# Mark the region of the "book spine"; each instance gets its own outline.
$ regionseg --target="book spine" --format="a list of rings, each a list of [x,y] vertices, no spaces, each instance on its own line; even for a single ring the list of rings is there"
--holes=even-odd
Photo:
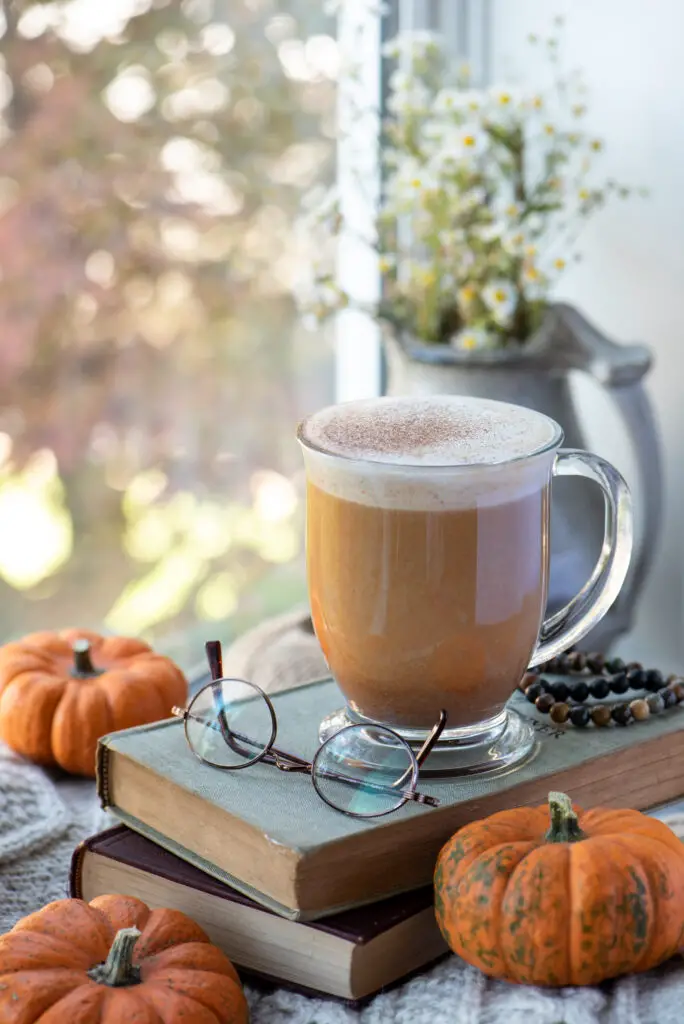
[[[119,837],[127,831],[122,825],[114,825],[82,840],[74,850],[71,858],[68,882],[68,888],[71,898],[83,899],[82,879],[83,867],[86,853],[92,850],[95,845],[114,837]]]
[[[68,888],[70,898],[83,899],[82,880],[83,864],[85,856],[90,844],[90,839],[87,839],[78,844],[73,853],[70,864]]]
[[[102,739],[98,741],[96,756],[96,790],[102,810],[106,810],[111,806],[110,791],[109,766],[109,748]]]

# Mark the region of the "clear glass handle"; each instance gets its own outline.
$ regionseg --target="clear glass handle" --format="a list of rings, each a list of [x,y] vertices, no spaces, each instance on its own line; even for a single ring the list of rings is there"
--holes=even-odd
[[[627,484],[621,475],[610,463],[596,455],[577,450],[565,449],[557,453],[553,473],[557,476],[581,476],[596,482],[603,491],[606,510],[604,539],[602,549],[591,577],[573,600],[543,622],[538,644],[530,663],[530,667],[540,664],[560,654],[578,642],[606,613],[616,599],[625,580],[629,567],[633,543],[633,521],[631,496]]]

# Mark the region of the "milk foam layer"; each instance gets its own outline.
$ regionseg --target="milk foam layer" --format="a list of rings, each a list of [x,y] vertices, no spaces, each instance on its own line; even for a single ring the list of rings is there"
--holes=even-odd
[[[331,406],[313,415],[302,424],[299,433],[311,482],[320,488],[343,499],[377,507],[422,510],[468,508],[510,501],[541,488],[548,481],[555,447],[560,441],[559,428],[552,420],[536,412],[506,403],[461,396],[377,398]]]

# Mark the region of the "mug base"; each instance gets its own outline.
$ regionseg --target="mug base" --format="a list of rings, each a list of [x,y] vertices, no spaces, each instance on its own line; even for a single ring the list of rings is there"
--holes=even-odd
[[[533,727],[513,710],[505,708],[495,717],[468,727],[444,731],[420,771],[421,777],[450,778],[499,775],[514,769],[531,759],[536,754],[539,745]],[[319,727],[319,739],[322,743],[343,728],[349,726],[386,724],[370,720],[346,706],[325,717]],[[428,737],[430,730],[405,729],[387,726],[402,737],[416,753]]]

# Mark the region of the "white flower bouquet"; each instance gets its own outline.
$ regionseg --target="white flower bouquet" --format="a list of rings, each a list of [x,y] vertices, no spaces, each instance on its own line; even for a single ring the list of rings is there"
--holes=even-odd
[[[593,174],[603,143],[582,128],[586,113],[585,88],[578,73],[563,74],[559,63],[559,37],[529,37],[530,45],[545,50],[555,81],[548,95],[505,87],[472,89],[467,67],[452,68],[441,38],[425,32],[405,33],[386,45],[384,55],[397,63],[390,76],[382,146],[382,190],[372,240],[383,277],[382,299],[369,313],[424,342],[447,343],[463,351],[523,346],[539,326],[551,289],[570,261],[580,258],[574,246],[581,223],[613,196],[627,198],[633,190],[612,180],[596,183]],[[315,269],[314,287],[308,308],[319,319],[352,301],[335,283],[334,269],[322,261]],[[345,231],[344,217],[334,195],[328,195],[313,219],[329,243]],[[322,238],[316,251],[331,252]]]

